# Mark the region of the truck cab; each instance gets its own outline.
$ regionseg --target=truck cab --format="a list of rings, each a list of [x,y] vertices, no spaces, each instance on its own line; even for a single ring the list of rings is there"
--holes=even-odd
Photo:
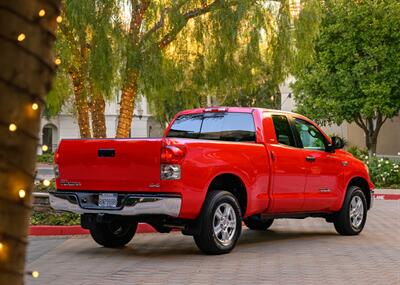
[[[252,230],[267,230],[276,218],[295,218],[318,217],[333,223],[339,234],[346,235],[355,235],[360,233],[365,225],[367,213],[373,202],[373,187],[365,165],[343,150],[343,141],[337,137],[330,138],[313,122],[300,114],[260,108],[214,107],[182,111],[176,115],[166,130],[163,137],[158,139],[110,139],[88,140],[62,140],[56,154],[57,190],[51,194],[51,204],[55,209],[80,213],[82,226],[89,229],[93,237],[100,245],[113,247],[125,245],[133,238],[138,222],[147,222],[160,232],[168,232],[175,228],[181,229],[183,234],[192,235],[199,248],[205,253],[218,254],[230,252],[234,247],[241,233],[242,221]]]

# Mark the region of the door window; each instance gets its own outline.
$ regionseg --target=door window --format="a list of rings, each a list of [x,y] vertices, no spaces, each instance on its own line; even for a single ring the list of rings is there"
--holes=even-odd
[[[286,116],[282,115],[272,115],[272,118],[274,126],[277,139],[280,144],[282,144],[295,147],[296,146],[293,134],[288,120]]]
[[[298,133],[304,149],[317,150],[321,150],[325,151],[327,142],[323,134],[313,125],[303,120],[296,118],[294,122],[296,130]]]

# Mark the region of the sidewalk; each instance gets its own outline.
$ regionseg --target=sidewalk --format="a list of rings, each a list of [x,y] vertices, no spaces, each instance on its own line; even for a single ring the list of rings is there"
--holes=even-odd
[[[400,189],[376,189],[374,190],[375,194],[396,194],[400,195]]]

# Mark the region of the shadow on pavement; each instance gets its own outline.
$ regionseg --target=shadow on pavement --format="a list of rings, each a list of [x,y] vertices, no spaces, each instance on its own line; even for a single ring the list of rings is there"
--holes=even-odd
[[[178,233],[166,235],[156,241],[151,238],[138,240],[136,235],[127,247],[114,249],[104,248],[99,246],[93,242],[87,245],[88,247],[83,249],[76,249],[76,254],[87,254],[98,257],[102,255],[113,256],[132,256],[148,258],[160,258],[164,259],[175,258],[179,256],[205,256],[197,248],[191,236],[183,236]],[[337,233],[331,232],[288,232],[269,230],[264,232],[254,231],[243,229],[241,237],[232,253],[237,253],[246,248],[246,249],[255,245],[260,246],[274,246],[278,245],[282,246],[288,241],[313,239],[324,240],[330,237],[337,237]]]

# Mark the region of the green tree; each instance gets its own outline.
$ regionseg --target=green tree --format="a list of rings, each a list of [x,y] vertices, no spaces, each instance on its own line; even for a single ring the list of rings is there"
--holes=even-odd
[[[295,73],[297,80],[293,87],[299,112],[303,113],[321,122],[340,124],[344,121],[356,123],[365,132],[366,145],[371,153],[375,153],[379,132],[385,121],[397,115],[400,109],[400,2],[396,0],[361,0],[355,1],[337,0],[335,1],[326,1],[322,8],[322,16],[319,34],[311,41],[314,52],[298,65]]]
[[[293,23],[290,13],[289,0],[276,1],[236,0],[197,0],[163,1],[131,0],[130,5],[130,23],[126,39],[126,60],[122,75],[123,79],[117,137],[127,137],[130,132],[135,99],[139,93],[145,95],[149,101],[159,120],[166,122],[179,109],[201,106],[207,95],[215,96],[223,103],[242,105],[249,105],[255,100],[267,104],[277,97],[278,86],[287,75],[291,52],[291,38]]]
[[[121,32],[119,18],[119,1],[115,0],[93,1],[63,0],[63,20],[58,31],[58,38],[56,44],[56,52],[61,62],[56,78],[55,83],[47,104],[47,115],[54,115],[58,113],[68,100],[73,103],[74,111],[78,122],[81,138],[95,137],[97,138],[106,137],[105,111],[105,100],[112,98],[119,83],[118,76],[121,54],[119,48]],[[74,100],[69,100],[72,94]]]

